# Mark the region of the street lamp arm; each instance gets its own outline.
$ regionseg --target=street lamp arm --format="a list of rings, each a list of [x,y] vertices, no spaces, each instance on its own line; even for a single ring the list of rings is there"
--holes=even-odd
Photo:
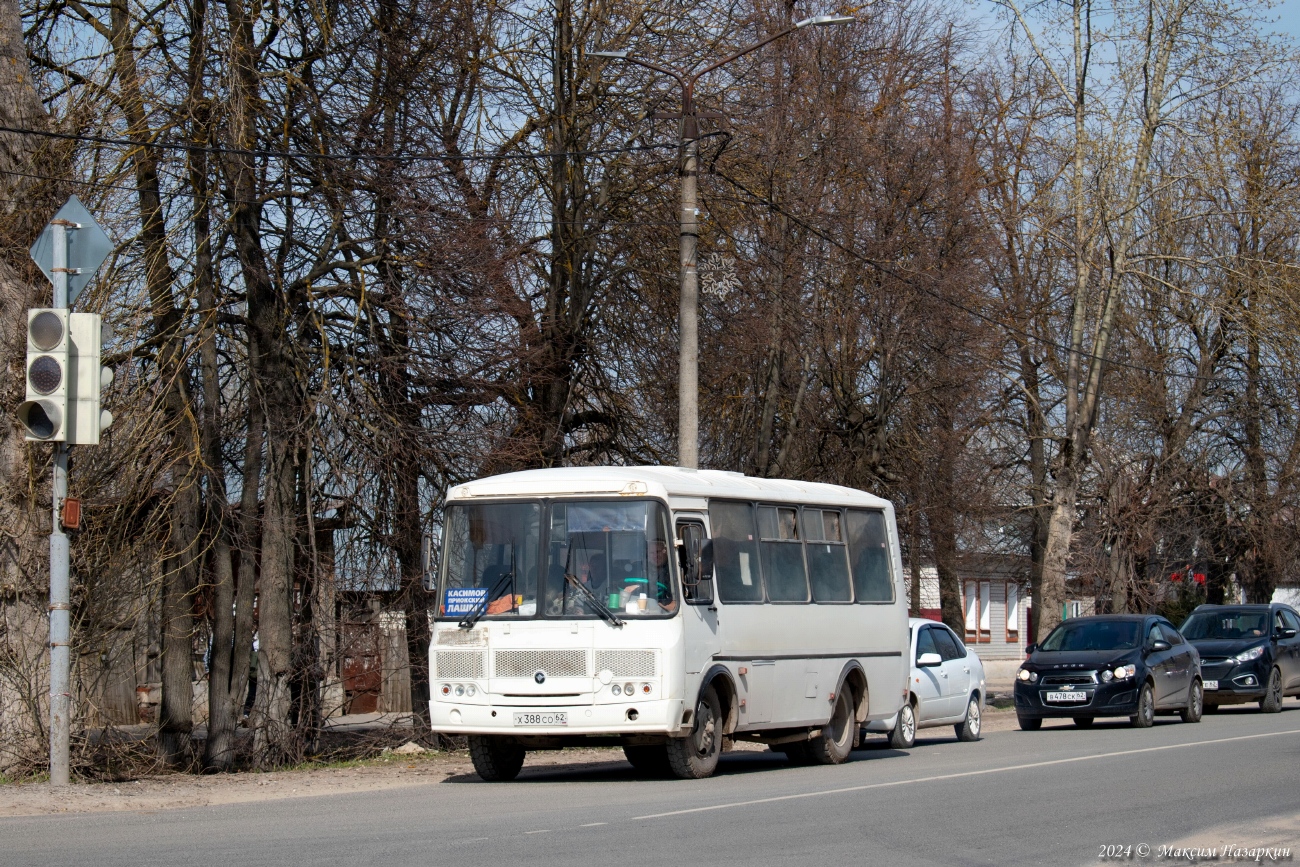
[[[692,75],[689,83],[692,87],[702,76],[723,66],[799,29],[799,24],[787,26],[788,27],[733,54],[708,66]]]

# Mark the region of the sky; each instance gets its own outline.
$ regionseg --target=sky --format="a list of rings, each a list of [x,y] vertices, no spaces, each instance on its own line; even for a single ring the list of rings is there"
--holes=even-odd
[[[1275,11],[1279,18],[1277,27],[1279,31],[1286,33],[1300,40],[1300,0],[1285,0]]]

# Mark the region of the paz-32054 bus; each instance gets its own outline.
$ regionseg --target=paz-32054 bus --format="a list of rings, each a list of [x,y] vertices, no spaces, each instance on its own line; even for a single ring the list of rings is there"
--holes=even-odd
[[[664,467],[596,467],[525,471],[454,486],[447,499],[431,657],[433,730],[467,735],[475,770],[486,780],[510,780],[518,774],[528,750],[618,744],[638,770],[698,779],[714,773],[725,739],[764,742],[800,761],[839,763],[846,759],[865,723],[896,716],[907,692],[908,625],[894,512],[890,502],[857,490],[826,484],[752,478],[736,473]]]

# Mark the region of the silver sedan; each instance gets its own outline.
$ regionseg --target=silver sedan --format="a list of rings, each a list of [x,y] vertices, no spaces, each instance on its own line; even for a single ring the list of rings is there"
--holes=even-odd
[[[976,741],[980,736],[982,713],[986,699],[985,675],[981,660],[945,624],[913,617],[909,621],[912,665],[909,681],[909,700],[897,714],[885,720],[868,723],[863,731],[888,734],[890,746],[896,749],[906,749],[913,746],[918,729],[952,724],[960,741]]]

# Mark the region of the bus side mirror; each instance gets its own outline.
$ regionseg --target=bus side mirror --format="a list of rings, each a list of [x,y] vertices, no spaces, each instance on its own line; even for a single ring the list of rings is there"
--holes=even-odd
[[[440,547],[436,538],[433,533],[427,533],[422,536],[421,553],[421,565],[422,587],[427,592],[433,592],[437,589],[438,569],[440,558]]]
[[[714,567],[712,541],[703,537],[703,527],[697,524],[683,524],[678,526],[682,535],[678,541],[684,593],[687,601],[693,604],[712,604],[713,592],[712,580]]]

